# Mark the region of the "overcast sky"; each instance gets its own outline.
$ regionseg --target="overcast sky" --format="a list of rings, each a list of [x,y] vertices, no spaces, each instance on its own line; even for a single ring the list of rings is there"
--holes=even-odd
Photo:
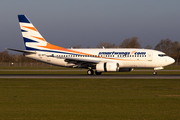
[[[42,35],[49,43],[68,48],[78,44],[84,47],[90,46],[91,47],[95,47],[101,42],[107,42],[114,43],[119,45],[124,39],[134,37],[134,36],[138,37],[141,42],[142,47],[145,47],[146,45],[150,45],[154,47],[160,40],[168,38],[174,41],[180,41],[180,0],[47,0],[0,0],[0,51],[4,51],[6,47],[13,48],[24,49],[23,41],[21,35],[18,21],[17,16],[19,14],[25,14],[30,20]]]

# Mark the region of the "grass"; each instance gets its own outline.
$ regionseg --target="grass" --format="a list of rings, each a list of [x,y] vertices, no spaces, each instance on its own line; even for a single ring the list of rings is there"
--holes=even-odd
[[[42,120],[46,119],[77,120],[120,120],[118,119],[127,120],[141,120],[139,119],[149,120],[180,119],[180,113],[179,115],[180,107],[180,80],[169,80],[157,79],[153,80],[149,79],[143,80],[144,79],[139,80],[127,79],[129,80],[108,79],[104,80],[92,79],[46,79],[47,80],[39,79],[0,79],[0,113],[1,119],[24,119],[28,120],[33,119]]]
[[[169,66],[165,67],[165,69],[170,70],[180,70],[180,65],[171,65],[173,66]]]

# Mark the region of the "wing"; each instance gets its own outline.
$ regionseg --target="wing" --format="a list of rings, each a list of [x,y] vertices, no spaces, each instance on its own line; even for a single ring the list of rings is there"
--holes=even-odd
[[[85,59],[75,58],[67,57],[55,57],[59,59],[65,59],[63,60],[69,64],[74,64],[74,66],[72,67],[77,68],[88,68],[89,67],[94,68],[96,65],[97,64],[101,61],[97,60],[95,60]]]

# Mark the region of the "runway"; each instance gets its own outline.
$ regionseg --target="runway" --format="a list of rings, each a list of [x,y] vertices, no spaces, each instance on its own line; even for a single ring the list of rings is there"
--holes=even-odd
[[[41,70],[35,69],[36,70],[32,69],[34,70],[30,69],[19,69],[21,70],[17,69],[0,69],[0,71],[68,71],[66,72],[73,71],[88,71],[85,69],[59,69],[53,70],[49,69],[47,70],[45,69],[46,70],[39,69]],[[137,69],[139,70],[136,69],[132,71],[140,71],[138,72],[145,71],[151,71],[152,73],[153,69],[145,69],[141,70]],[[177,72],[175,71],[180,72],[180,70],[158,70],[161,71],[172,71]]]
[[[72,79],[180,79],[180,75],[0,75],[0,78],[4,78],[21,79],[29,79],[27,78],[34,79],[69,79],[67,78]]]

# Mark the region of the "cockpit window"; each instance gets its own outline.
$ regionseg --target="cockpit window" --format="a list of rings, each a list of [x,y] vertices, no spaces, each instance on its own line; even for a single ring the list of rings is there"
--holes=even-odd
[[[157,55],[161,57],[168,56],[166,54],[159,54]]]

